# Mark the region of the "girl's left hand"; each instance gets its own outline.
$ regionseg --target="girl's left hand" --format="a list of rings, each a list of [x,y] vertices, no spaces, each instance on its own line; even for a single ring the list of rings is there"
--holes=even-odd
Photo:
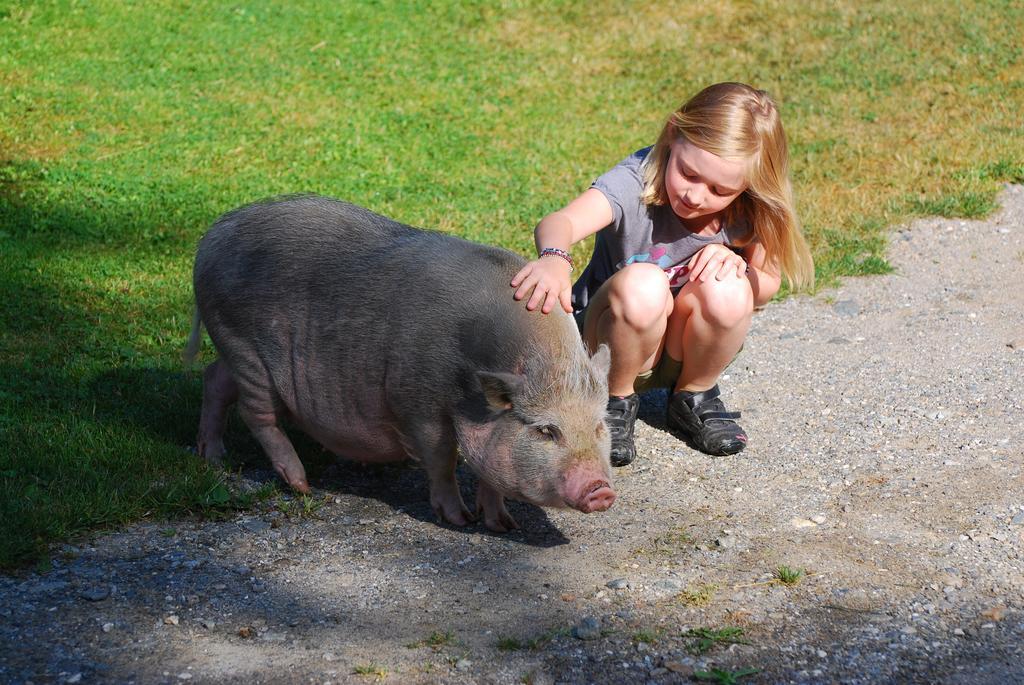
[[[689,271],[688,278],[690,282],[697,281],[705,282],[710,279],[723,280],[732,276],[743,277],[747,270],[747,262],[739,255],[723,244],[712,244],[706,246],[697,252],[687,264]]]

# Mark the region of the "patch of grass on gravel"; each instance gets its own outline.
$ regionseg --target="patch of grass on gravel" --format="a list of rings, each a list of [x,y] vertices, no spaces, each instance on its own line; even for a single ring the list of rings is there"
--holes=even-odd
[[[758,673],[760,669],[751,668],[747,668],[734,671],[727,669],[713,668],[709,671],[698,671],[694,672],[694,678],[703,681],[713,681],[721,685],[736,685],[740,679]]]
[[[718,585],[705,583],[689,586],[678,593],[675,599],[685,606],[702,607],[708,606],[712,601],[718,589]]]
[[[702,655],[708,652],[716,646],[735,644],[751,644],[742,638],[744,630],[738,627],[726,627],[717,630],[704,628],[689,629],[681,635],[687,642],[687,650],[695,655]]]
[[[183,448],[194,443],[199,406],[199,376],[178,363],[191,317],[190,266],[197,239],[216,216],[245,202],[277,193],[311,191],[341,197],[404,221],[531,254],[535,221],[582,191],[597,175],[654,138],[665,115],[690,94],[716,80],[743,80],[767,89],[778,98],[789,137],[797,202],[824,284],[844,275],[884,273],[886,228],[922,213],[977,216],[990,210],[1001,182],[1023,179],[1024,60],[1020,41],[1024,12],[1021,2],[722,2],[693,6],[683,15],[674,2],[577,4],[555,0],[485,3],[444,0],[429,3],[189,2],[44,1],[0,5],[0,333],[0,568],[32,564],[53,541],[143,518],[163,519],[226,505],[209,497],[219,479]],[[264,459],[238,422],[228,432],[229,451],[241,459]],[[579,261],[589,256],[589,241],[574,250]]]
[[[793,568],[788,566],[782,565],[775,570],[773,576],[776,581],[785,585],[797,585],[805,575],[805,570],[801,568]]]

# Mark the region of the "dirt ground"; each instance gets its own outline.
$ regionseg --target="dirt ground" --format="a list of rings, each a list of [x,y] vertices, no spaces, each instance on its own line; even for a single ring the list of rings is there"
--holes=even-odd
[[[1024,683],[1024,400],[1024,187],[1008,186],[1000,198],[1004,209],[985,221],[923,219],[892,233],[892,275],[849,280],[837,289],[770,305],[756,316],[747,345],[721,382],[728,407],[742,411],[751,446],[737,457],[714,459],[694,452],[664,431],[665,393],[646,395],[638,428],[639,459],[615,474],[619,499],[608,513],[588,515],[510,504],[523,529],[504,536],[437,525],[429,508],[424,474],[410,467],[365,467],[341,462],[313,485],[326,504],[305,514],[299,501],[273,501],[228,521],[142,524],[54,550],[54,570],[0,577],[0,681],[8,683],[673,683],[703,680],[722,683]],[[233,484],[255,488],[272,477],[265,469],[245,469]],[[804,573],[789,585],[777,577],[782,566]],[[465,499],[472,502],[472,476],[464,474]]]

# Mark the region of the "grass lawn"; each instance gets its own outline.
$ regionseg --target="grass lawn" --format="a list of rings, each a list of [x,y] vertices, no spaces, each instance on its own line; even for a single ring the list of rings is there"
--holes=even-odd
[[[0,567],[14,568],[39,559],[49,543],[126,521],[196,512],[208,514],[249,504],[183,450],[193,442],[200,401],[199,372],[183,370],[179,360],[191,317],[190,269],[196,241],[215,216],[242,203],[281,192],[315,191],[349,200],[410,224],[439,229],[530,254],[535,221],[581,192],[596,176],[655,137],[665,116],[696,90],[715,81],[740,80],[768,89],[779,101],[789,136],[799,210],[814,249],[820,283],[833,283],[838,276],[885,272],[886,229],[915,215],[980,216],[990,211],[1002,181],[1024,182],[1024,55],[1024,5],[1018,2],[780,2],[446,2],[148,2],[0,1]],[[236,424],[228,440],[240,454],[255,454],[254,444]]]

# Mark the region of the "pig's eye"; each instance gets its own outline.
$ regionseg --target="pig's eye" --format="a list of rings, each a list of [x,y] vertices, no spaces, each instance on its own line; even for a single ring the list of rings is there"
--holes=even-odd
[[[561,436],[559,429],[555,426],[551,425],[541,426],[536,429],[541,435],[550,440],[558,440]]]

